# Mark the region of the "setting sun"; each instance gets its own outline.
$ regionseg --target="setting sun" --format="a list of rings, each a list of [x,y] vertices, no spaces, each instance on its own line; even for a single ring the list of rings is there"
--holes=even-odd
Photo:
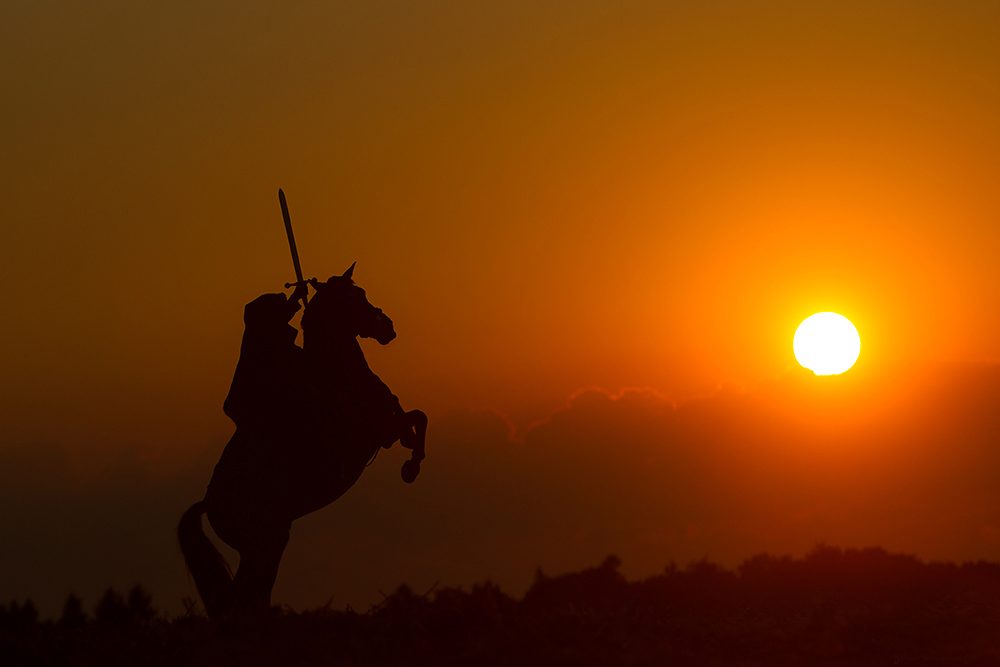
[[[860,351],[860,337],[856,328],[847,318],[832,312],[820,312],[807,318],[798,326],[793,339],[793,351],[798,362],[804,367],[819,375],[839,374],[851,368],[859,357]]]

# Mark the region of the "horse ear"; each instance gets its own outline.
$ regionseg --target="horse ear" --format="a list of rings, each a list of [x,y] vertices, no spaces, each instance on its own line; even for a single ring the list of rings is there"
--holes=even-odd
[[[352,278],[354,267],[355,269],[356,262],[354,262],[344,273],[341,277],[350,279],[351,278]]]

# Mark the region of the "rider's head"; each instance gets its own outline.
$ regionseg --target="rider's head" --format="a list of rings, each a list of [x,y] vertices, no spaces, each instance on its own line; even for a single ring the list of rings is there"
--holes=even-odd
[[[333,276],[327,282],[315,284],[316,293],[309,302],[303,314],[301,322],[304,334],[304,340],[346,335],[373,338],[384,346],[396,337],[391,320],[368,302],[364,290],[354,284],[352,277],[354,264],[342,276]]]

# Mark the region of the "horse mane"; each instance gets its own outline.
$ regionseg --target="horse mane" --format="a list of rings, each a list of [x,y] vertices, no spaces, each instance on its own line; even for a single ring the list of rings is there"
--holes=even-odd
[[[323,310],[326,305],[327,298],[322,295],[329,294],[335,288],[329,284],[333,282],[336,287],[344,288],[357,286],[352,278],[345,276],[332,276],[325,282],[318,282],[312,283],[316,292],[306,306],[300,323],[303,329],[309,326],[309,322],[313,321],[317,316],[315,307],[311,311],[310,306],[314,306],[318,297],[320,305],[318,309]]]

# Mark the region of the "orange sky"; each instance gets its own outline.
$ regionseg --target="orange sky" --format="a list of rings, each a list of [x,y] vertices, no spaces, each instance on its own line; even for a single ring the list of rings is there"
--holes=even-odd
[[[287,194],[305,274],[325,278],[357,260],[356,280],[393,319],[400,337],[387,348],[367,347],[370,364],[410,408],[419,406],[440,422],[457,409],[497,409],[521,428],[554,412],[582,387],[648,387],[676,403],[710,395],[722,383],[757,392],[795,367],[790,341],[796,325],[813,311],[834,310],[852,319],[862,336],[862,357],[842,386],[847,418],[871,417],[865,443],[890,427],[905,443],[913,388],[943,367],[987,363],[1000,357],[997,250],[1000,245],[1000,9],[987,3],[843,2],[538,3],[500,2],[185,3],[153,8],[113,2],[75,7],[39,2],[10,7],[0,25],[0,179],[5,197],[0,228],[0,275],[7,286],[0,330],[0,449],[57,446],[94,475],[125,455],[153,467],[153,476],[188,470],[203,484],[232,427],[220,410],[238,354],[243,304],[293,278],[276,196],[279,185]],[[990,555],[971,546],[935,552],[929,528],[884,545],[948,559]],[[807,413],[821,425],[833,408],[812,396]],[[773,420],[802,418],[795,392]],[[679,543],[664,548],[662,561],[698,554]],[[740,555],[733,541],[704,548],[728,559]],[[863,535],[845,530],[825,538],[845,545]],[[774,537],[775,548],[808,548]],[[567,440],[559,456],[575,455]]]

